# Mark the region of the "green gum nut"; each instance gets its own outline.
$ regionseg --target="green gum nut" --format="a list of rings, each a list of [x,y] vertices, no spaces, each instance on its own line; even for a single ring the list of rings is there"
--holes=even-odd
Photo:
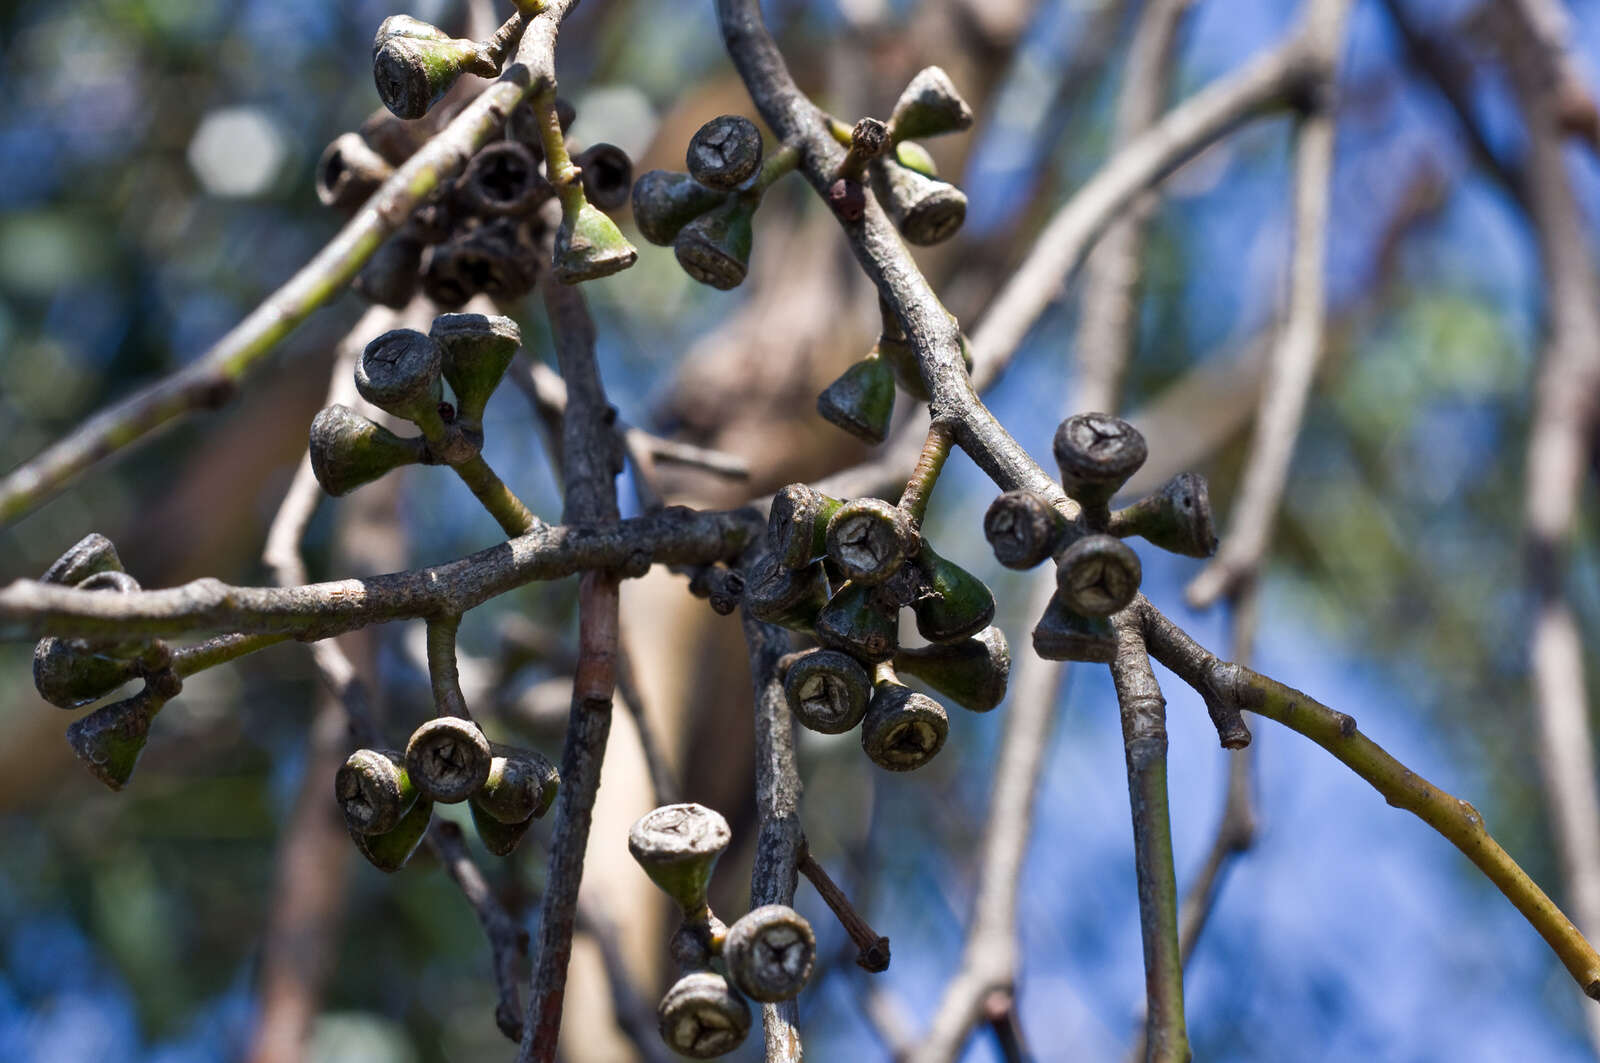
[[[804,484],[786,485],[776,493],[769,510],[768,543],[774,557],[781,566],[792,569],[803,567],[826,552],[826,524],[843,503]]]
[[[351,834],[373,835],[386,833],[394,829],[417,801],[418,795],[405,768],[403,755],[396,751],[357,749],[336,772],[333,790]]]
[[[885,607],[877,598],[873,587],[849,581],[836,593],[818,615],[816,622],[816,634],[824,646],[842,651],[861,661],[874,663],[889,660],[894,654],[897,644],[897,611]]]
[[[716,862],[729,843],[731,835],[727,822],[719,813],[698,803],[681,803],[658,807],[644,815],[631,826],[628,837],[629,852],[656,885],[677,903],[686,918],[698,918],[707,914],[708,887]]]
[[[1110,535],[1094,534],[1080,538],[1058,558],[1057,578],[1058,594],[1067,607],[1084,616],[1097,617],[1109,616],[1127,606],[1137,594],[1142,578],[1142,567],[1136,553],[1124,543]]]
[[[793,999],[804,987],[813,969],[816,949],[815,936],[807,920],[789,906],[775,904],[758,907],[736,921],[726,932],[721,955],[729,978],[738,989],[751,998],[764,1003],[773,1003]]]
[[[392,829],[380,834],[363,834],[351,829],[350,834],[359,852],[373,865],[384,872],[394,873],[405,865],[424,837],[431,819],[433,803],[425,798],[419,798]]]
[[[59,557],[41,577],[43,582],[74,586],[86,579],[105,572],[124,572],[124,567],[114,546],[109,539],[98,533],[90,533]]]
[[[900,388],[918,402],[930,401],[931,396],[922,377],[918,358],[912,345],[906,338],[891,336],[885,332],[877,341],[872,352],[881,361],[889,365]]]
[[[39,694],[50,704],[66,709],[75,709],[99,700],[142,674],[143,668],[139,660],[105,654],[83,640],[48,637],[36,644],[33,665],[34,684]]]
[[[443,350],[435,340],[415,329],[396,329],[382,334],[367,345],[356,367],[355,375],[357,390],[366,401],[392,415],[418,424],[427,435],[431,430],[443,431],[443,425],[438,409],[442,396],[441,378]]]
[[[947,73],[937,66],[929,66],[916,74],[897,100],[889,122],[889,135],[896,141],[925,138],[965,130],[973,124],[973,113],[958,91]]]
[[[883,769],[899,772],[914,770],[929,762],[942,748],[948,733],[948,715],[938,702],[893,680],[881,679],[875,684],[874,692],[862,725],[862,746],[869,758]]]
[[[798,569],[786,569],[770,553],[760,558],[748,573],[743,600],[751,616],[764,622],[795,630],[812,630],[821,612],[829,602],[830,588],[824,564],[818,561]]]
[[[1174,477],[1156,493],[1112,514],[1109,531],[1117,536],[1136,535],[1163,549],[1187,556],[1204,558],[1212,556],[1218,544],[1206,480],[1198,474],[1184,473]]]
[[[756,203],[743,196],[735,195],[727,198],[723,204],[696,217],[681,228],[673,241],[674,253],[681,267],[694,280],[720,290],[730,290],[743,282],[747,273],[753,238],[752,222]]]
[[[841,734],[853,729],[865,715],[872,690],[871,679],[862,665],[849,655],[835,650],[817,648],[806,652],[791,663],[784,677],[784,690],[787,703],[798,721],[810,730],[825,734]]]
[[[580,188],[578,196],[564,197],[563,217],[556,234],[553,259],[554,275],[561,283],[570,285],[606,277],[632,266],[637,258],[637,252],[609,217],[584,199]],[[577,203],[566,203],[569,198]]]
[[[475,829],[485,849],[495,856],[505,857],[511,854],[531,827],[536,817],[531,816],[521,822],[513,823],[502,822],[480,805],[476,796],[469,799],[469,811]]]
[[[658,1029],[664,1042],[672,1051],[692,1059],[709,1059],[724,1055],[736,1049],[748,1036],[752,1019],[750,1007],[722,975],[709,971],[694,971],[683,975],[671,986],[657,1007]]]
[[[66,732],[67,741],[73,750],[95,776],[112,790],[121,790],[130,778],[148,738],[152,720],[168,700],[177,693],[175,681],[159,690],[148,680],[145,687],[136,695],[104,707],[74,722]]]
[[[1033,631],[1032,640],[1035,652],[1044,659],[1052,660],[1109,663],[1116,657],[1116,639],[1110,623],[1105,617],[1087,617],[1073,611],[1066,605],[1059,591],[1053,595],[1045,612]]]
[[[901,165],[897,161],[885,158],[877,161],[873,168],[874,186],[898,229],[908,242],[921,246],[930,246],[946,240],[959,230],[965,219],[967,203],[964,193],[953,185]]]
[[[875,585],[888,581],[919,548],[919,537],[908,514],[896,506],[878,498],[858,498],[842,504],[828,521],[825,542],[828,556],[850,580],[862,585]]]
[[[902,141],[895,146],[895,159],[903,166],[926,177],[933,178],[938,176],[937,167],[932,157],[923,146],[913,141]]]
[[[819,395],[817,402],[818,413],[826,420],[869,444],[880,444],[887,438],[894,407],[896,374],[890,363],[873,353],[851,366]]]
[[[481,426],[483,413],[489,399],[498,386],[521,344],[520,328],[508,317],[477,314],[446,314],[435,318],[429,334],[442,348],[442,374],[455,396],[457,420],[473,427]]]
[[[654,169],[642,175],[634,185],[632,192],[633,216],[641,235],[648,241],[659,246],[670,246],[686,224],[724,202],[725,193],[705,187],[686,174]]]
[[[425,441],[420,437],[403,438],[340,404],[320,410],[312,422],[309,438],[309,451],[312,468],[318,482],[328,494],[337,497],[380,478],[394,469],[423,461],[426,455]]]
[[[955,642],[898,650],[892,662],[897,673],[912,676],[971,711],[986,712],[998,706],[1005,696],[1011,660],[1007,641],[998,627],[990,626],[974,636]]]
[[[373,47],[374,81],[381,100],[392,113],[403,120],[423,118],[432,106],[445,95],[463,73],[474,73],[484,77],[494,77],[499,70],[484,54],[476,42],[452,38],[436,27],[406,15],[395,15],[384,20],[375,37]]]
[[[470,797],[473,806],[503,824],[516,825],[543,816],[553,804],[559,788],[559,772],[549,760],[537,752],[496,745],[492,747],[493,753],[488,776],[480,790]]]
[[[993,619],[995,608],[993,595],[984,583],[964,569],[940,556],[924,541],[915,561],[924,578],[924,591],[912,605],[919,633],[931,642],[940,643],[964,639],[984,629]]]
[[[489,777],[492,759],[491,747],[477,724],[461,717],[445,716],[426,721],[412,734],[405,752],[405,764],[412,782],[424,797],[440,803],[457,803],[478,792]]]

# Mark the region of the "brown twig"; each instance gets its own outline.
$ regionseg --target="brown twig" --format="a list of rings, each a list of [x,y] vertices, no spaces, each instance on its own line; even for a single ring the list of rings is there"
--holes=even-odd
[[[845,893],[831,878],[806,847],[802,851],[797,870],[807,878],[836,917],[857,948],[856,964],[870,973],[880,973],[888,968],[890,961],[889,939],[877,933],[855,907]]]

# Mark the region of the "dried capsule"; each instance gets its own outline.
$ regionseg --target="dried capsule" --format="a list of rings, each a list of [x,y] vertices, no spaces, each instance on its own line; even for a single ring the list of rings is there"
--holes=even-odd
[[[569,285],[609,276],[633,265],[638,253],[609,217],[583,199],[580,191],[575,203],[564,202],[563,217],[556,234],[553,263],[556,280]]]
[[[120,790],[129,780],[148,738],[151,723],[158,712],[182,688],[179,680],[169,671],[150,677],[141,691],[129,698],[110,704],[75,721],[67,728],[66,737],[69,745],[95,776],[113,790]]]
[[[437,304],[444,307],[460,306],[477,294],[483,293],[498,301],[511,301],[526,295],[536,285],[542,266],[542,257],[529,220],[524,218],[498,217],[457,232],[449,241],[429,248],[424,258],[421,280],[425,293]]]
[[[960,189],[949,183],[901,165],[893,159],[886,157],[875,162],[873,168],[874,190],[885,205],[896,227],[907,240],[915,245],[930,246],[946,240],[959,230],[966,216],[967,198]]]
[[[871,680],[866,670],[852,657],[839,651],[818,648],[806,652],[791,663],[784,678],[784,690],[787,703],[800,723],[811,730],[825,734],[841,734],[853,729],[865,715],[872,690]]]
[[[827,553],[848,579],[860,584],[877,584],[888,580],[919,547],[919,538],[909,516],[897,506],[877,498],[860,498],[843,503],[828,521],[825,540]]]
[[[687,170],[694,179],[708,188],[730,190],[742,184],[756,174],[762,162],[763,146],[760,130],[746,117],[734,115],[723,115],[706,122],[692,137],[686,152]]]
[[[892,660],[896,672],[914,677],[971,711],[986,712],[998,706],[1005,696],[1011,660],[1007,642],[999,627],[989,626],[974,636],[954,642],[898,650]]]
[[[481,788],[470,797],[474,806],[503,824],[521,824],[530,819],[542,817],[554,803],[559,787],[559,771],[546,757],[534,751],[494,745],[489,773]]]
[[[1107,663],[1115,659],[1116,639],[1109,621],[1103,617],[1087,617],[1072,611],[1063,601],[1059,591],[1052,595],[1049,605],[1032,633],[1034,651],[1043,659]]]
[[[919,72],[902,92],[891,114],[889,129],[890,137],[897,141],[917,139],[965,130],[973,124],[973,112],[958,92],[948,74],[939,67],[931,65]]]
[[[393,172],[393,166],[376,151],[357,133],[344,133],[330,143],[322,155],[316,168],[315,185],[318,198],[323,204],[341,210],[353,210],[365,201]]]
[[[91,577],[105,572],[124,572],[124,567],[113,543],[100,533],[90,533],[67,550],[49,567],[41,578],[43,582],[74,586]]]
[[[387,750],[357,749],[336,772],[334,784],[335,794],[348,828],[354,834],[384,834],[394,829],[417,801],[418,795],[406,770],[402,753]]]
[[[428,799],[442,803],[458,803],[482,788],[489,774],[493,754],[488,741],[475,722],[458,717],[448,716],[428,720],[411,735],[405,754],[405,763],[413,784]]]
[[[366,834],[351,830],[350,835],[360,853],[378,869],[390,873],[396,872],[405,865],[420,843],[427,830],[432,815],[433,803],[425,798],[418,798],[395,826],[387,832],[376,834]]]
[[[654,883],[676,902],[687,918],[706,915],[708,886],[715,864],[731,839],[731,832],[725,819],[716,811],[696,803],[681,803],[658,807],[643,816],[630,827],[628,842],[629,852]]]
[[[404,308],[415,295],[419,282],[425,244],[409,226],[392,236],[380,246],[351,283],[355,291],[369,302],[396,309]]]
[[[791,569],[803,567],[826,552],[826,523],[843,503],[804,484],[789,484],[777,492],[769,509],[768,542],[774,557],[780,565]]]
[[[1089,617],[1108,616],[1127,606],[1138,592],[1142,576],[1142,569],[1137,554],[1123,542],[1109,535],[1093,534],[1080,539],[1065,551],[1058,562],[1057,577],[1058,592],[1067,608]]]
[[[864,751],[874,763],[890,771],[909,771],[922,767],[940,751],[948,735],[948,717],[943,707],[935,700],[891,679],[881,679],[875,684],[873,695],[862,723],[861,741]]]
[[[62,709],[76,709],[105,697],[126,683],[141,676],[145,668],[138,659],[103,653],[87,640],[46,637],[36,644],[33,663],[33,676],[36,689],[44,700]]]
[[[602,211],[615,211],[628,203],[632,184],[632,162],[627,153],[617,146],[599,142],[582,151],[573,161],[579,167],[586,198]]]
[[[309,450],[312,468],[318,482],[328,494],[338,497],[381,477],[393,469],[424,461],[427,447],[421,437],[402,437],[341,405],[335,405],[319,411],[310,427]]]
[[[469,210],[480,215],[493,216],[526,215],[555,195],[554,187],[539,173],[539,161],[525,145],[513,140],[500,140],[486,145],[475,154],[454,186],[454,193]]]
[[[993,595],[983,582],[961,567],[939,555],[924,540],[914,561],[922,576],[923,589],[912,605],[919,633],[931,642],[949,642],[967,638],[988,626],[994,617],[995,603]]]
[[[775,904],[758,907],[736,921],[728,930],[723,944],[722,955],[730,979],[741,992],[758,1001],[770,1003],[793,999],[804,987],[814,964],[816,946],[814,934],[808,922],[789,906]]]
[[[1216,551],[1217,539],[1206,480],[1198,474],[1184,473],[1176,476],[1155,493],[1130,506],[1110,514],[1109,532],[1117,536],[1137,535],[1161,548],[1187,556],[1208,558]]]
[[[885,606],[874,592],[876,588],[851,581],[844,585],[828,602],[817,616],[815,626],[817,636],[825,646],[843,651],[864,662],[886,661],[892,657],[897,645],[898,628],[896,611]]]
[[[1064,516],[1044,497],[1032,491],[1017,490],[1004,492],[990,506],[984,517],[984,533],[998,561],[1008,568],[1023,570],[1033,567],[1051,556],[1071,530]]]
[[[726,197],[724,193],[704,187],[686,174],[654,169],[642,175],[632,189],[633,220],[646,240],[660,246],[671,246],[681,229],[691,221],[722,203]]]
[[[1088,518],[1103,521],[1108,501],[1144,462],[1147,456],[1147,445],[1142,435],[1126,421],[1104,413],[1084,413],[1072,416],[1061,423],[1055,435],[1053,447],[1066,493],[1084,507]]]
[[[374,79],[380,99],[393,114],[404,119],[420,119],[448,91],[463,73],[473,73],[483,77],[495,77],[499,69],[477,42],[452,38],[436,27],[406,15],[393,15],[383,21],[375,37],[373,48]]]
[[[678,263],[690,277],[699,282],[721,290],[730,290],[743,282],[747,273],[753,238],[752,224],[755,204],[742,197],[735,196],[690,221],[679,230],[672,244]]]
[[[708,1059],[724,1055],[738,1047],[749,1033],[751,1018],[749,1006],[733,989],[724,977],[711,971],[695,971],[683,975],[665,994],[657,1008],[658,1026],[662,1039],[670,1049],[689,1058]]]
[[[771,555],[765,555],[754,564],[748,573],[744,594],[744,602],[752,617],[762,621],[797,630],[810,630],[815,624],[820,613],[829,602],[830,588],[825,568],[820,561],[798,569],[785,568]]]
[[[508,317],[477,314],[444,314],[434,319],[429,334],[442,348],[442,374],[454,394],[457,421],[470,427],[481,427],[483,413],[489,399],[502,380],[521,343],[520,328]]]
[[[893,412],[895,396],[895,373],[890,364],[873,353],[851,366],[819,395],[817,402],[818,413],[826,420],[868,443],[876,445],[886,440]]]
[[[436,341],[416,330],[396,329],[382,334],[367,345],[356,367],[355,374],[358,391],[366,401],[392,415],[427,426],[438,423],[438,405],[442,396],[441,380],[442,350]]]

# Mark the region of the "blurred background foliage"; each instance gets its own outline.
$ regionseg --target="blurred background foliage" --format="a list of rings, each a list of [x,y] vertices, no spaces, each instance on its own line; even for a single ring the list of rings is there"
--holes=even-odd
[[[1473,163],[1449,114],[1409,63],[1380,2],[1361,0],[1353,17],[1344,78],[1330,260],[1331,335],[1264,589],[1259,667],[1340,707],[1411,765],[1478,805],[1510,851],[1548,888],[1558,881],[1533,759],[1519,546],[1521,482],[1543,284],[1527,224],[1508,194]],[[196,356],[305,260],[338,226],[311,193],[320,148],[373,109],[368,43],[379,20],[398,10],[450,25],[464,17],[453,1],[11,0],[0,11],[0,463],[14,467],[104,403]],[[302,779],[315,684],[304,652],[287,646],[195,679],[165,712],[133,786],[113,796],[77,768],[59,735],[66,720],[31,691],[28,647],[2,647],[0,721],[0,1060],[179,1062],[241,1059],[256,1012],[253,982],[280,834]],[[1535,936],[1454,851],[1299,739],[1261,726],[1260,841],[1233,870],[1188,986],[1197,1060],[1587,1059],[1576,995]],[[362,309],[350,295],[300,329],[242,398],[96,470],[0,535],[0,577],[33,576],[90,529],[109,534],[146,587],[207,575],[263,583],[259,549],[325,387],[327,355]],[[1082,667],[1067,681],[1023,889],[1022,1019],[1040,1059],[1117,1059],[1132,1035],[1142,983],[1122,759],[1110,683]],[[1049,211],[1102,163],[1134,2],[1044,0],[996,6],[1017,20],[1000,55],[918,54],[916,64],[989,65],[975,133],[938,151],[972,201],[956,250],[928,254],[952,306],[969,322]],[[805,820],[815,848],[894,942],[894,967],[877,981],[890,1008],[920,1027],[961,949],[1001,712],[956,716],[944,755],[910,779],[875,773],[849,740],[804,735]],[[1288,119],[1251,125],[1168,181],[1148,246],[1129,408],[1143,408],[1196,368],[1242,359],[1280,307],[1287,243]],[[483,939],[453,885],[426,863],[393,877],[354,867],[339,956],[309,1050],[314,1060],[409,1062],[502,1058]],[[561,34],[561,86],[580,111],[574,138],[617,142],[644,168],[679,168],[687,135],[706,117],[749,107],[727,65],[708,3],[589,0]],[[643,245],[633,271],[589,286],[610,396],[630,422],[712,436],[679,395],[680,362],[762,286],[722,294],[690,283],[664,250]],[[843,117],[886,111],[899,84],[877,91],[870,73],[948,3],[931,0],[779,0],[766,8],[803,83]],[[1052,310],[992,395],[992,407],[1036,455],[1071,402],[1071,297]],[[1180,880],[1199,863],[1220,808],[1224,763],[1195,698],[1167,678],[1173,743],[1172,788]],[[1198,0],[1183,33],[1175,83],[1182,96],[1243,62],[1286,31],[1298,6],[1281,0]],[[802,889],[830,964],[800,1004],[811,1054],[820,1060],[887,1058],[836,926]],[[450,558],[495,541],[493,524],[426,469],[408,469],[394,503],[406,566]],[[954,460],[933,504],[934,540],[992,582],[1014,647],[1027,646],[1023,582],[990,562],[975,516],[994,493],[968,461]],[[509,387],[490,406],[488,456],[541,515],[560,511],[527,404]],[[523,589],[468,618],[465,647],[491,654],[500,616],[514,612],[570,637],[571,586]],[[393,719],[421,717],[427,688],[412,633],[395,630],[376,649]],[[1147,594],[1220,650],[1226,618],[1190,615],[1179,603],[1195,563],[1145,552]],[[1522,140],[1504,83],[1484,60],[1473,96],[1498,152],[1515,159]],[[1224,516],[1248,432],[1241,420],[1196,456]],[[868,347],[877,329],[857,277],[840,303],[840,349],[817,360],[836,368]],[[1585,502],[1572,581],[1585,631],[1600,623],[1592,504]],[[532,919],[546,851],[538,838],[492,874]],[[741,702],[697,704],[684,743],[750,727]],[[763,210],[756,236],[816,217],[812,198],[790,188]],[[1471,40],[1470,1],[1412,3],[1415,19]],[[345,571],[329,556],[337,506],[323,506],[308,543],[313,577]],[[1600,2],[1573,0],[1581,54],[1600,66]],[[1572,171],[1588,208],[1600,193],[1594,158],[1575,154]],[[1198,439],[1227,403],[1180,410]],[[796,242],[786,254],[840,258],[842,242]],[[535,352],[547,351],[532,305],[519,309]],[[737,899],[741,869],[730,860],[721,887]],[[688,795],[722,790],[688,772]],[[980,1034],[967,1058],[999,1058]],[[523,731],[553,751],[559,734]]]

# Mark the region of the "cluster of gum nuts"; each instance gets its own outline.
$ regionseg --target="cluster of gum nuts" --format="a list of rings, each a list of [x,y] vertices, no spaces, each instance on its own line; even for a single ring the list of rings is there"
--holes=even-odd
[[[542,817],[553,804],[560,783],[557,769],[538,752],[490,743],[473,720],[443,715],[424,723],[413,732],[403,752],[365,748],[356,750],[335,775],[335,795],[356,848],[375,866],[389,873],[402,868],[427,832],[434,804],[468,802],[472,823],[485,846],[493,855],[509,856],[535,819]]]
[[[812,971],[817,946],[810,924],[788,905],[759,906],[728,926],[716,917],[709,906],[708,887],[716,861],[732,837],[727,823],[719,813],[695,803],[660,806],[640,818],[629,831],[629,852],[649,876],[679,907],[683,919],[669,946],[681,974],[660,1001],[657,1012],[659,1032],[670,1049],[694,1059],[715,1058],[740,1046],[750,1030],[752,1018],[746,997],[766,1004],[792,999],[801,991]]]
[[[787,657],[783,663],[785,697],[796,718],[809,730],[838,735],[860,726],[862,748],[873,762],[893,772],[916,769],[931,760],[945,744],[949,719],[939,702],[904,685],[899,676],[910,675],[972,711],[989,711],[1004,698],[1011,657],[1003,634],[991,624],[996,604],[989,589],[975,576],[934,552],[903,509],[873,497],[840,501],[799,483],[778,491],[769,514],[767,553],[753,566],[745,587],[744,603],[755,618],[816,636],[821,646]],[[899,646],[899,615],[908,606],[914,613],[917,631],[930,645],[912,648]]]

